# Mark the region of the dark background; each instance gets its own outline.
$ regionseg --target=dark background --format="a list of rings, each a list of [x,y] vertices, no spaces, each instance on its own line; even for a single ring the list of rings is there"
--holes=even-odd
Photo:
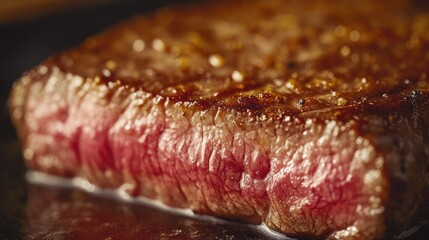
[[[115,200],[89,195],[77,190],[52,188],[27,184],[25,180],[25,169],[21,156],[20,146],[9,118],[6,103],[10,89],[13,83],[21,74],[55,53],[80,43],[87,37],[135,14],[152,11],[163,6],[191,1],[152,0],[118,1],[111,0],[97,5],[58,11],[45,15],[17,21],[0,24],[0,239],[140,239],[266,239],[264,236],[243,225],[222,224],[195,220],[171,214],[141,205],[119,203]],[[428,234],[427,229],[408,239],[424,239]]]

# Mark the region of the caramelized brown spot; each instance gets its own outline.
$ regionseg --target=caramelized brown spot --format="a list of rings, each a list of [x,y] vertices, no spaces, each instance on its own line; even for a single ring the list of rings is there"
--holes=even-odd
[[[147,17],[139,16],[100,35],[89,39],[79,48],[73,49],[50,62],[61,67],[63,71],[93,79],[101,78],[103,84],[119,81],[124,85],[129,85],[157,95],[179,101],[190,101],[208,107],[213,105],[239,109],[262,110],[276,102],[278,108],[297,113],[332,108],[343,108],[362,103],[365,96],[366,103],[383,101],[385,94],[392,97],[417,87],[423,91],[427,90],[427,72],[429,68],[428,36],[429,17],[428,13],[417,13],[407,1],[393,1],[388,5],[372,1],[348,1],[330,5],[323,1],[291,1],[273,0],[268,2],[263,1],[217,2],[203,9],[189,5],[177,11],[164,10]]]

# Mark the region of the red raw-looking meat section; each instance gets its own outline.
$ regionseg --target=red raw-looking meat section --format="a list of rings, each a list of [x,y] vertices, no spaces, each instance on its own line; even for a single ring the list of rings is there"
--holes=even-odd
[[[426,75],[429,60],[422,50],[428,48],[418,24],[429,22],[428,17],[407,13],[408,4],[395,0],[390,7],[391,13],[376,15],[379,4],[367,1],[358,6],[351,2],[328,6],[317,0],[312,4],[293,1],[270,1],[266,4],[237,2],[167,9],[146,17],[137,17],[87,41],[82,45],[51,58],[27,73],[15,84],[10,100],[10,109],[23,145],[24,158],[30,169],[64,177],[81,177],[100,187],[114,189],[126,186],[129,195],[156,199],[170,206],[190,209],[197,213],[258,224],[264,223],[269,227],[288,236],[339,239],[377,239],[398,234],[419,219],[417,212],[425,208],[424,203],[428,201],[428,120],[429,100]],[[410,44],[408,55],[403,56],[406,37],[417,33],[420,43]],[[359,25],[346,17],[348,12],[358,19],[369,14],[376,19],[368,18]],[[395,69],[398,59],[404,60],[400,73]],[[383,41],[391,41],[388,52]],[[240,11],[246,3],[249,11]],[[406,11],[402,19],[396,15]],[[373,71],[374,64],[379,64],[378,69]],[[352,50],[358,60],[353,60]]]

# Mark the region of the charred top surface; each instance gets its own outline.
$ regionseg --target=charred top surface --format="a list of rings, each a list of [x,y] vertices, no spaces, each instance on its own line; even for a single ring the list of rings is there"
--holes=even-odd
[[[41,71],[57,66],[63,71],[112,88],[135,88],[176,101],[188,102],[204,108],[211,106],[224,107],[229,109],[271,112],[280,110],[293,115],[298,115],[335,109],[358,110],[368,106],[397,107],[417,94],[425,94],[429,80],[429,14],[420,12],[408,1],[393,1],[386,4],[375,1],[344,1],[331,4],[326,1],[289,1],[271,0],[267,1],[239,1],[164,9],[149,16],[138,16],[86,41],[80,47],[72,49],[47,61]]]

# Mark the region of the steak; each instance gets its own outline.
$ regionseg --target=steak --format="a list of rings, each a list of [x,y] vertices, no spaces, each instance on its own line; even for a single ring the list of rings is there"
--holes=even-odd
[[[394,0],[387,5],[380,1],[343,1],[330,4],[326,1],[259,1],[255,0],[196,4],[167,8],[145,16],[137,16],[87,40],[81,45],[51,57],[27,73],[14,85],[9,102],[11,114],[23,146],[23,155],[29,169],[67,178],[80,177],[102,188],[125,188],[130,195],[159,200],[172,207],[188,208],[196,213],[264,225],[287,236],[321,239],[374,239],[389,238],[428,218],[429,184],[429,15],[408,1]]]

